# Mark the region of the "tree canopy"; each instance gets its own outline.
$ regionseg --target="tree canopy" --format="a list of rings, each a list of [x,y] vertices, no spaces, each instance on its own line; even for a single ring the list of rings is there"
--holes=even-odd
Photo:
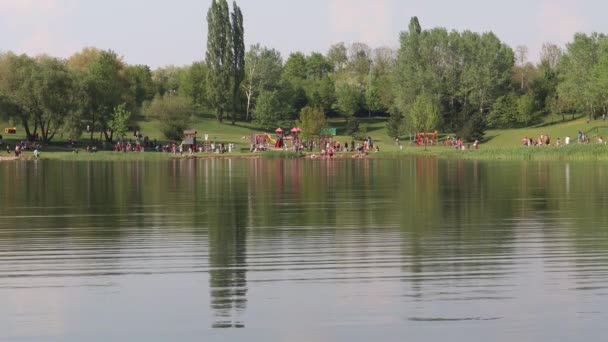
[[[213,0],[206,15],[208,32],[204,59],[185,66],[165,66],[152,70],[146,65],[130,65],[115,51],[86,47],[65,60],[44,55],[35,57],[7,52],[0,54],[0,118],[22,125],[28,139],[49,143],[61,132],[78,139],[85,132],[88,139],[110,141],[123,134],[127,119],[152,112],[154,117],[162,118],[167,137],[176,138],[179,131],[186,126],[193,113],[214,115],[219,121],[252,121],[262,128],[270,128],[285,122],[304,121],[302,116],[322,112],[324,117],[347,120],[348,131],[357,130],[362,118],[385,117],[388,136],[393,138],[423,130],[435,129],[459,135],[466,140],[482,139],[487,128],[526,127],[540,122],[550,113],[587,115],[590,120],[608,114],[608,37],[602,33],[576,34],[564,48],[549,42],[544,44],[537,63],[526,46],[509,47],[492,32],[450,31],[442,27],[424,28],[417,16],[410,19],[408,29],[400,34],[398,49],[370,46],[365,42],[335,43],[325,53],[293,51],[284,59],[276,48],[255,44],[245,48],[245,15],[235,0],[231,5],[225,0]]]

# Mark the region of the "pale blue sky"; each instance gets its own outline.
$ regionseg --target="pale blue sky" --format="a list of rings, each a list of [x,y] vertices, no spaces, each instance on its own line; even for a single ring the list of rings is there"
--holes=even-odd
[[[315,51],[326,52],[332,43],[362,41],[374,47],[382,45],[397,47],[399,32],[406,29],[411,16],[418,15],[424,28],[441,26],[451,29],[481,31],[493,31],[510,46],[527,45],[530,49],[530,58],[536,59],[543,41],[565,44],[575,32],[608,31],[608,21],[604,18],[608,10],[608,2],[597,0],[459,0],[309,0],[301,1],[279,0],[238,0],[244,14],[247,45],[258,42],[278,49],[286,56],[290,52],[298,50],[306,52]],[[38,54],[44,52],[57,56],[66,57],[86,46],[94,46],[105,49],[111,48],[133,64],[145,64],[155,67],[172,64],[182,65],[203,59],[206,37],[206,12],[212,0],[0,0],[0,50]]]

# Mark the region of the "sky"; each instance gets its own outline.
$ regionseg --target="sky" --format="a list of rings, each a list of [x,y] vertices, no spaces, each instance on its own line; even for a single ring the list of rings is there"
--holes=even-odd
[[[278,49],[285,58],[290,52],[301,51],[306,53],[317,51],[325,53],[333,43],[362,41],[373,47],[384,46],[398,48],[400,32],[406,30],[411,16],[418,16],[423,28],[442,27],[452,30],[492,31],[509,46],[527,45],[529,49],[529,58],[533,61],[538,59],[543,42],[551,42],[564,46],[576,32],[608,32],[608,21],[604,17],[608,10],[608,2],[600,0],[424,0],[237,0],[244,14],[246,45],[257,43]],[[67,57],[85,47],[92,46],[115,51],[131,64],[145,64],[154,68],[167,65],[186,65],[204,58],[207,30],[205,16],[212,0],[0,0],[0,50],[35,55],[44,53],[60,57]]]

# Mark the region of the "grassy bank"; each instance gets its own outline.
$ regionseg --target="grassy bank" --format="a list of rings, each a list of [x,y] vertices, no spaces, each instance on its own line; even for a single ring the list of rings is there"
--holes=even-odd
[[[533,127],[517,129],[495,130],[487,130],[486,139],[478,151],[467,151],[463,152],[442,146],[430,147],[426,149],[412,145],[407,135],[401,138],[401,148],[386,133],[386,120],[382,118],[362,119],[361,126],[367,136],[372,137],[381,150],[379,153],[370,153],[368,158],[402,158],[406,156],[431,156],[445,158],[504,160],[608,160],[608,146],[595,143],[599,137],[608,138],[608,123],[600,120],[589,122],[584,118],[567,117],[565,121],[561,116],[546,117],[544,122]],[[80,142],[79,153],[74,153],[72,149],[66,147],[65,138],[59,137],[49,146],[42,147],[42,155],[44,159],[67,160],[121,161],[138,160],[162,160],[176,158],[173,154],[155,152],[135,153],[117,153],[106,151],[87,153],[83,151],[89,139],[83,136]],[[211,141],[236,144],[236,151],[247,151],[249,147],[249,137],[252,132],[261,133],[265,131],[250,123],[238,123],[234,125],[219,122],[210,116],[199,116],[193,121],[192,128],[198,129],[200,141],[206,133]],[[575,142],[578,131],[588,134],[592,143],[584,145],[575,145],[559,147],[525,148],[521,146],[521,140],[524,136],[533,137],[543,134],[551,136],[553,144],[558,136],[563,140],[568,134]],[[262,154],[254,154],[243,152],[221,155],[200,154],[197,158],[249,158],[262,156],[270,159],[299,157],[292,152],[272,151]],[[143,119],[137,123],[143,134],[164,143],[157,120]],[[8,156],[4,150],[7,143],[11,146],[23,138],[23,130],[17,125],[18,135],[6,135],[3,128],[8,127],[8,123],[0,123],[1,132],[4,137],[4,146],[0,147],[1,156]],[[335,137],[336,140],[350,145],[353,139],[344,135],[345,119],[331,119],[328,126],[337,128],[339,135]],[[25,158],[31,158],[31,152],[25,152]],[[339,154],[341,158],[350,157],[350,154]],[[112,145],[106,144],[107,149]]]
[[[604,160],[608,161],[608,145],[584,145],[574,145],[558,147],[518,147],[508,146],[504,147],[488,146],[483,146],[478,150],[458,151],[452,148],[440,147],[425,148],[411,147],[405,148],[401,151],[397,152],[393,151],[389,152],[371,153],[368,158],[381,159],[390,159],[403,158],[409,156],[418,156],[451,159],[482,160],[512,160],[565,161],[593,161]]]
[[[405,147],[401,150],[382,151],[377,153],[371,151],[366,157],[372,159],[395,159],[413,157],[429,157],[451,159],[480,160],[515,160],[562,161],[608,161],[608,145],[592,145],[577,144],[568,146],[556,147],[518,147],[508,146],[504,147],[488,146],[483,146],[478,150],[458,151],[452,148],[440,146],[427,148],[410,146]],[[42,151],[41,160],[90,161],[151,161],[195,159],[248,159],[252,158],[275,159],[293,159],[310,157],[310,153],[296,153],[292,151],[269,151],[261,153],[230,153],[222,154],[196,153],[191,156],[186,153],[182,156],[159,152],[129,153],[121,153],[106,151],[91,153],[81,152],[77,153],[65,151]],[[337,153],[335,159],[348,159],[354,157],[356,153]],[[21,159],[26,160],[34,159],[32,151],[25,151]],[[5,151],[0,159],[10,160]]]

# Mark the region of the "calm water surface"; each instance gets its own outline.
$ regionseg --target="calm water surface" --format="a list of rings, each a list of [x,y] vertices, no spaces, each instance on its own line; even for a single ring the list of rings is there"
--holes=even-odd
[[[142,162],[0,162],[0,341],[204,341],[208,340],[293,341],[473,341],[570,341],[603,340],[608,312],[608,165],[601,163],[475,162],[412,159],[389,161],[355,160],[318,161],[254,160]]]

